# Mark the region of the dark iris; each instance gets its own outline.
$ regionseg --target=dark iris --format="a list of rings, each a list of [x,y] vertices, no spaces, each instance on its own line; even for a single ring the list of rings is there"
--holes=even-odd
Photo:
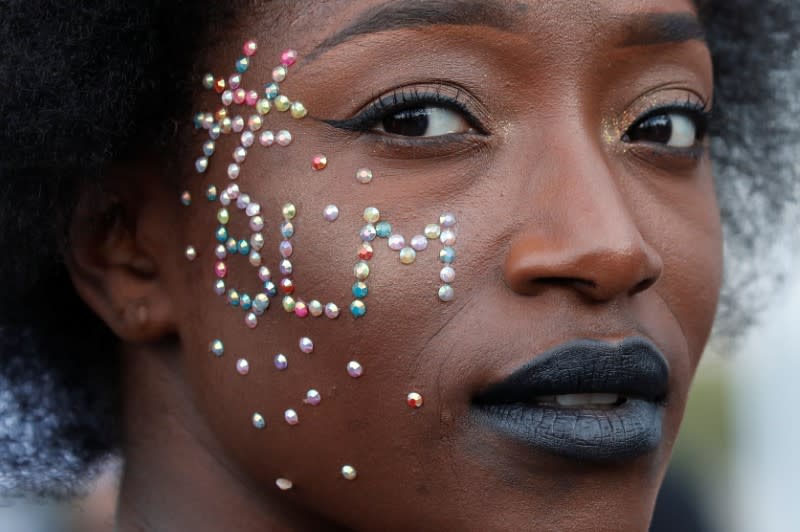
[[[387,133],[405,136],[414,137],[423,136],[427,130],[429,125],[429,109],[411,109],[398,112],[386,117],[382,121],[382,126]]]
[[[672,132],[672,122],[669,115],[661,115],[653,116],[644,120],[628,132],[628,136],[631,141],[645,141],[649,142],[667,144],[671,138]]]

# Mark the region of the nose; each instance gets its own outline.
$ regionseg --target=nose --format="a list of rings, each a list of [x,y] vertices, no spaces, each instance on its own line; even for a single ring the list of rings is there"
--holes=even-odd
[[[590,180],[575,180],[571,187],[562,185],[559,192],[551,194],[547,202],[532,202],[535,208],[543,209],[533,222],[519,230],[512,240],[504,264],[505,283],[514,291],[523,295],[537,295],[549,289],[570,289],[595,302],[609,301],[619,297],[635,295],[646,290],[655,284],[662,274],[663,262],[659,253],[644,238],[612,177],[600,175]]]

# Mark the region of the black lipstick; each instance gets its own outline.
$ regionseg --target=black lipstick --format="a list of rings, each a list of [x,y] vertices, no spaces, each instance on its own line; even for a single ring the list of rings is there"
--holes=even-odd
[[[502,381],[491,386],[474,398],[472,412],[478,422],[514,440],[541,450],[574,459],[594,461],[610,461],[630,459],[654,450],[660,444],[664,403],[668,390],[669,368],[665,358],[651,342],[639,337],[631,337],[617,344],[591,340],[580,340],[561,345],[536,357]]]

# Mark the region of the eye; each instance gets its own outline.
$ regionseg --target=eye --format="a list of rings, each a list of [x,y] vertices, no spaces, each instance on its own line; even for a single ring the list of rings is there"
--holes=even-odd
[[[472,128],[464,117],[457,111],[442,107],[427,106],[407,109],[388,114],[381,119],[374,128],[374,130],[400,136],[413,137],[435,137],[450,134],[469,132]]]
[[[625,134],[622,140],[626,142],[644,142],[662,144],[668,147],[678,149],[685,149],[693,147],[705,138],[708,121],[708,114],[700,108],[687,107],[676,109],[664,109],[652,111],[635,123]]]

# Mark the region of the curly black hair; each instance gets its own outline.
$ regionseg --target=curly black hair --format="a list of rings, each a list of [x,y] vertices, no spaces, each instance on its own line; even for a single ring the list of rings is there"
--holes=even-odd
[[[0,495],[29,494],[63,496],[73,493],[91,464],[115,450],[118,440],[118,365],[115,339],[75,294],[64,265],[68,223],[80,192],[90,188],[102,189],[106,165],[146,151],[158,153],[175,141],[176,124],[186,122],[191,82],[198,79],[195,54],[204,46],[213,45],[212,20],[217,29],[249,2],[172,1],[148,0],[136,3],[96,0],[77,3],[60,0],[0,0],[0,147],[0,248],[7,250],[0,277]],[[800,116],[800,54],[800,3],[778,0],[702,0],[700,5],[715,63],[716,100],[712,144],[726,239],[729,270],[721,307],[721,333],[729,336],[753,319],[754,299],[740,297],[754,273],[764,268],[753,261],[798,191],[797,121]]]

